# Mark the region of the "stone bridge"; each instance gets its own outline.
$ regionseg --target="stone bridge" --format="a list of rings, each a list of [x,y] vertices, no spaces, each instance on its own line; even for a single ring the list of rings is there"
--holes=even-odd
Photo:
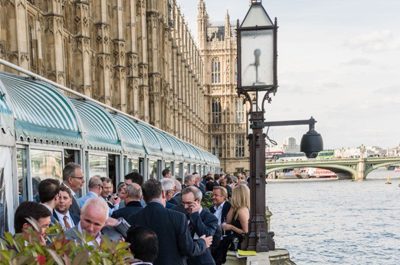
[[[309,167],[327,169],[332,171],[341,176],[346,176],[350,177],[355,180],[362,180],[366,179],[367,175],[374,170],[378,168],[393,165],[400,165],[400,157],[370,157],[366,158],[342,158],[324,159],[320,160],[316,159],[312,159],[295,161],[282,161],[266,162],[266,175],[272,172],[285,169],[289,169]]]

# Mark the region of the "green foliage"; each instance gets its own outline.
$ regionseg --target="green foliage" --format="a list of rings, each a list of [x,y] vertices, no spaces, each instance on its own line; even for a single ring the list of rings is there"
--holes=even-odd
[[[126,264],[131,264],[132,256],[129,250],[129,244],[125,242],[113,242],[104,237],[100,245],[93,241],[93,237],[85,234],[81,235],[81,242],[66,239],[64,232],[61,226],[58,224],[49,228],[47,232],[48,237],[46,245],[42,245],[37,233],[33,228],[29,232],[29,237],[28,241],[22,234],[17,234],[13,236],[9,233],[5,233],[4,237],[0,239],[0,265],[20,265],[25,264],[54,265],[73,265],[90,264],[95,265],[99,264],[103,265]]]
[[[203,208],[207,208],[208,209],[213,205],[212,198],[212,192],[206,192],[204,195],[201,203]]]

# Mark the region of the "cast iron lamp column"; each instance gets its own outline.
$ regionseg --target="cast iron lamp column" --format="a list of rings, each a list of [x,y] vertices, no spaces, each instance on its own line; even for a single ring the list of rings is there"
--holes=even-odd
[[[270,101],[270,94],[276,92],[277,86],[277,43],[276,39],[277,29],[277,23],[272,22],[262,5],[260,0],[252,0],[250,7],[242,23],[237,25],[238,74],[237,91],[239,96],[244,96],[245,100],[250,103],[249,118],[251,132],[248,136],[250,153],[250,178],[249,183],[251,195],[250,196],[250,209],[249,232],[247,238],[243,241],[241,249],[254,250],[258,252],[264,252],[268,251],[267,240],[267,227],[265,221],[266,202],[265,185],[265,136],[263,132],[264,124],[264,115],[265,111],[264,106],[265,101]]]
[[[251,250],[255,250],[258,252],[264,252],[268,251],[267,240],[267,228],[265,220],[266,201],[265,172],[265,135],[263,132],[264,112],[250,112],[250,120],[252,133],[248,135],[250,154],[250,177],[249,184],[251,193],[250,194],[250,214],[248,239],[247,246],[241,246]]]

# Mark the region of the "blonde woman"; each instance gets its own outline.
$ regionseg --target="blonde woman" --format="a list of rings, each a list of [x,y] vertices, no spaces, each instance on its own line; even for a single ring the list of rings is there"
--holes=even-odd
[[[222,224],[222,228],[224,231],[225,236],[223,238],[217,250],[217,254],[215,257],[216,265],[223,264],[226,262],[226,256],[228,249],[235,250],[240,247],[244,234],[248,234],[248,228],[250,215],[249,211],[250,207],[250,191],[247,185],[243,184],[239,184],[238,186],[233,189],[231,201],[231,207],[227,215],[226,222]]]
[[[250,207],[250,191],[247,185],[243,184],[239,184],[236,188],[233,189],[231,201],[231,208],[227,215],[227,222],[222,225],[225,232],[232,231],[232,233],[238,235],[239,238],[241,238],[241,235],[248,233],[248,224],[250,215],[249,211]]]

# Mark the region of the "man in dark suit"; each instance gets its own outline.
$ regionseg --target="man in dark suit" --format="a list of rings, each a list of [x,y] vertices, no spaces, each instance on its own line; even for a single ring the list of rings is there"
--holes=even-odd
[[[70,212],[75,215],[79,216],[80,214],[80,209],[79,205],[77,201],[78,193],[80,192],[85,181],[83,174],[83,172],[80,165],[72,162],[70,162],[64,167],[63,172],[63,185],[67,187],[71,190],[72,198],[72,204],[70,208]]]
[[[38,186],[38,192],[40,203],[43,205],[53,214],[54,210],[58,203],[59,199],[60,184],[59,180],[50,178],[48,178],[41,181]],[[51,224],[54,224],[56,221],[52,215],[51,218]]]
[[[201,203],[202,198],[202,194],[201,190],[194,186],[189,186],[182,190],[182,201],[181,205],[173,209],[180,211],[186,214],[189,220],[189,227],[192,236],[194,240],[198,239],[200,235],[214,236],[218,229],[218,221],[216,217],[206,209],[202,208]],[[201,255],[188,258],[188,265],[216,265],[209,249],[207,249],[206,252]]]
[[[171,199],[170,198],[169,203],[176,205],[180,205],[181,203],[181,196],[182,184],[176,179],[174,180],[175,186],[175,192]]]
[[[176,204],[171,202],[171,200],[173,197],[175,193],[175,183],[173,179],[164,177],[161,180],[162,189],[166,197],[166,208],[169,209],[173,208],[177,205]]]
[[[213,188],[213,192],[212,196],[213,206],[210,207],[210,211],[218,220],[219,232],[220,230],[222,235],[222,229],[221,224],[225,222],[226,222],[226,218],[229,211],[231,207],[231,205],[229,201],[227,201],[228,195],[226,188],[225,188],[221,186],[214,186]],[[213,244],[211,247],[211,251],[212,255],[217,262],[217,264],[220,264],[219,258],[217,258],[221,255],[217,255],[222,251],[219,247],[219,243],[221,239],[221,237],[219,238],[215,238],[214,236]]]
[[[112,217],[117,219],[123,217],[126,221],[130,215],[135,214],[141,210],[143,209],[143,208],[140,201],[142,198],[142,191],[141,187],[137,184],[135,183],[131,183],[133,184],[126,185],[126,190],[127,196],[124,201],[125,201],[125,207],[124,207],[113,212]]]
[[[63,228],[65,230],[69,229],[76,226],[79,222],[80,220],[79,216],[72,214],[69,210],[72,204],[72,195],[70,189],[64,186],[60,186],[59,196],[59,200],[57,205],[54,211],[53,216],[60,224]]]
[[[202,183],[202,179],[199,173],[195,172],[192,174],[194,178],[194,183],[195,181],[194,185],[199,189],[200,189],[203,194],[205,194],[206,190],[206,188],[205,184]]]
[[[142,186],[144,198],[147,204],[145,208],[136,214],[131,216],[128,221],[131,226],[144,226],[154,231],[157,235],[159,242],[159,254],[153,265],[186,265],[186,256],[197,256],[203,254],[210,245],[212,241],[212,237],[207,237],[204,235],[200,235],[200,238],[194,242],[190,233],[186,216],[182,213],[165,208],[165,195],[162,189],[161,184],[158,180],[150,179]]]

